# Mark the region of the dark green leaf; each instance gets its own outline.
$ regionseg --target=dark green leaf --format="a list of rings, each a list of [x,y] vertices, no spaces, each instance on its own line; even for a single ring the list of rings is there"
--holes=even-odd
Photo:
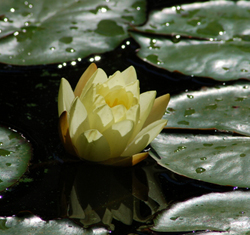
[[[169,128],[214,129],[230,131],[250,136],[250,127],[249,123],[250,117],[250,90],[249,83],[239,83],[228,86],[220,86],[213,88],[204,88],[199,91],[190,91],[186,93],[182,93],[178,95],[172,96],[166,112],[164,118],[168,119],[168,123],[166,127]]]
[[[45,221],[36,216],[29,216],[23,218],[13,217],[1,218],[0,221],[1,221],[0,232],[1,234],[10,235],[8,234],[15,235],[31,235],[29,234],[36,235],[51,234],[62,235],[69,234],[76,235],[80,235],[84,234],[89,235],[105,235],[109,234],[107,230],[103,228],[93,228],[86,230],[75,224],[71,221],[66,219],[60,220],[55,220]],[[1,232],[2,229],[5,232]]]
[[[250,5],[248,1],[208,1],[203,3],[199,3],[187,4],[164,9],[151,12],[148,23],[140,27],[137,27],[137,30],[144,31],[156,34],[171,34],[191,36],[202,38],[210,38],[218,40],[230,40],[228,39],[237,40],[250,40],[249,29]]]
[[[172,134],[162,133],[157,136],[151,145],[154,150],[150,152],[150,155],[162,166],[176,173],[195,179],[217,184],[222,185],[229,185],[243,187],[250,187],[250,177],[249,179],[250,171],[249,163],[250,155],[250,139],[249,137],[217,135],[205,135],[183,134]]]
[[[1,191],[18,181],[20,177],[24,174],[27,169],[30,160],[32,155],[31,144],[19,133],[13,130],[6,128],[0,126],[0,191]]]
[[[242,235],[249,234],[250,230],[250,208],[249,204],[250,196],[249,192],[231,192],[229,193],[213,193],[201,196],[202,197],[193,198],[184,202],[180,202],[174,205],[169,209],[158,215],[154,221],[155,224],[152,229],[156,231],[167,232],[180,231],[209,230],[207,233],[203,232],[197,234],[233,234]],[[211,231],[227,231],[224,233],[217,233]]]
[[[96,0],[90,1],[61,0],[27,1],[20,1],[11,0],[1,3],[0,15],[4,16],[0,19],[0,49],[1,53],[0,62],[23,65],[63,62],[85,57],[93,53],[102,53],[114,49],[120,42],[128,37],[127,30],[129,23],[136,24],[140,24],[144,22],[145,18],[145,0],[111,1]]]
[[[236,80],[242,78],[250,79],[250,65],[249,61],[250,51],[250,41],[216,41],[194,40],[189,39],[181,40],[178,37],[171,40],[167,38],[159,37],[152,35],[148,36],[133,32],[131,34],[136,41],[140,44],[141,48],[138,52],[138,55],[141,59],[158,67],[166,69],[172,72],[177,71],[187,75],[206,77],[210,77],[220,81]]]

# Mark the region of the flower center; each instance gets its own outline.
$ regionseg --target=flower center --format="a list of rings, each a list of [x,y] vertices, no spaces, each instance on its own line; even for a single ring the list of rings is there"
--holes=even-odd
[[[131,107],[133,100],[133,94],[130,92],[125,91],[125,89],[121,88],[120,89],[116,89],[112,90],[106,95],[105,94],[104,98],[106,102],[111,108],[118,105],[123,105],[125,106],[127,110]]]

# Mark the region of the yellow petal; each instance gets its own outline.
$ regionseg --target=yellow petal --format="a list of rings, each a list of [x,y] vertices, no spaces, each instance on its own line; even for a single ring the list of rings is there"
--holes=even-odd
[[[123,121],[116,123],[115,123],[109,128],[103,132],[103,134],[107,140],[109,144],[111,151],[111,157],[119,157],[122,152],[123,152],[127,145],[128,141],[130,138],[133,132],[134,123],[130,120],[123,120]]]
[[[113,107],[117,105],[123,105],[128,109],[132,106],[134,99],[133,94],[130,92],[126,92],[126,90],[124,88],[116,87],[112,89],[111,89],[107,95],[104,98],[107,104],[111,107]]]
[[[97,69],[97,67],[95,63],[91,63],[89,66],[82,75],[77,84],[74,91],[74,95],[76,96],[80,96],[81,93],[83,89],[87,82]]]
[[[114,120],[111,108],[107,105],[106,104],[96,108],[93,112],[89,113],[89,117],[90,127],[92,129],[96,129],[100,132],[102,133],[114,123]]]
[[[66,111],[65,111],[60,115],[59,122],[59,135],[62,142],[67,152],[73,155],[76,155],[76,153],[73,146],[69,133],[68,115]]]
[[[161,96],[155,99],[154,104],[150,113],[147,119],[144,124],[144,128],[145,127],[150,124],[157,120],[161,119],[164,114],[166,110],[166,108],[169,102],[170,96],[171,95],[168,94]]]
[[[125,83],[126,84],[128,84],[137,80],[137,77],[136,72],[133,66],[131,66],[129,67],[122,72],[122,76],[124,77]]]
[[[127,110],[124,106],[125,105],[119,105],[112,107],[111,110],[113,114],[115,124],[117,122],[119,122],[125,119],[126,118],[126,114]]]
[[[126,119],[131,120],[134,122],[135,126],[137,125],[140,115],[140,107],[137,103],[137,105],[135,105],[128,110],[127,109],[126,115]]]
[[[141,152],[143,153],[139,153],[132,155],[132,166],[136,165],[137,164],[143,160],[146,159],[149,153],[147,152]]]
[[[89,90],[92,85],[93,85],[96,86],[94,85],[105,83],[103,82],[107,81],[107,76],[106,74],[102,69],[98,68],[90,78],[87,82],[83,88],[81,95],[83,97],[88,90]]]
[[[69,112],[71,105],[75,97],[72,89],[69,83],[66,79],[62,78],[61,81],[59,89],[58,98],[58,111],[59,117],[65,111]]]
[[[69,117],[69,133],[73,143],[74,145],[79,135],[83,132],[89,129],[90,129],[87,111],[82,103],[79,99],[78,96],[74,101],[70,110]]]
[[[125,167],[133,166],[137,164],[143,160],[147,158],[148,154],[148,152],[142,152],[129,157],[122,157],[112,158],[100,163],[104,165],[116,166]]]
[[[124,77],[122,75],[120,71],[115,72],[112,76],[109,77],[109,78],[104,84],[108,86],[110,90],[111,88],[112,90],[112,88],[117,86],[124,87],[125,85]]]
[[[139,80],[137,80],[129,84],[125,87],[125,90],[128,92],[132,92],[132,93],[137,100],[138,102],[140,93],[139,84]]]
[[[136,135],[140,132],[152,108],[154,102],[155,94],[156,96],[156,91],[147,91],[149,92],[145,92],[140,95],[140,117],[139,121],[136,126],[133,135],[130,140],[131,141],[133,140]]]
[[[97,162],[104,161],[110,158],[110,150],[109,145],[107,141],[103,135],[97,130],[90,129],[92,130],[88,130],[80,135],[77,140],[75,145],[77,153],[77,155],[81,158],[85,159],[85,160]]]
[[[166,124],[167,122],[167,120],[166,120],[160,119],[162,120],[158,120],[144,128],[134,139],[125,150],[121,155],[122,156],[130,156],[137,153],[141,152],[155,137],[159,134]]]

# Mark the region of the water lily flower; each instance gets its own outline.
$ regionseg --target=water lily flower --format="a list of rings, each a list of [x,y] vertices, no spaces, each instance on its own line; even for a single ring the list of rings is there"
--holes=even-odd
[[[58,101],[59,123],[59,132],[65,148],[69,153],[77,156],[82,159],[103,164],[125,166],[134,165],[146,158],[148,154],[147,152],[140,153],[159,133],[163,129],[168,120],[161,119],[166,109],[169,99],[169,94],[164,95],[155,99],[156,91],[150,91],[140,94],[139,89],[139,81],[137,78],[135,68],[131,66],[122,72],[118,71],[108,78],[105,72],[92,63],[82,75],[73,91],[69,83],[66,79],[62,78],[59,90]]]

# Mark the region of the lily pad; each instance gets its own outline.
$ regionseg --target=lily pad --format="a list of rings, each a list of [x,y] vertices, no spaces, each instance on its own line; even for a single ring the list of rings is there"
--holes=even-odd
[[[10,0],[2,2],[0,12],[0,47],[1,55],[0,62],[12,64],[27,65],[63,62],[85,57],[93,53],[100,53],[112,50],[122,41],[128,37],[127,28],[130,23],[135,24],[142,24],[145,20],[145,0],[133,0],[123,1],[115,0],[109,1],[97,0],[89,1],[59,0],[49,1],[51,0],[37,1],[33,0],[27,1],[20,1]]]
[[[134,32],[131,32],[132,37],[139,43],[141,47],[138,51],[138,56],[143,60],[160,68],[166,69],[172,72],[176,71],[186,75],[204,77],[209,77],[221,81],[237,80],[238,78],[250,79],[250,65],[249,61],[250,51],[250,41],[215,41],[187,39],[181,39],[177,36],[172,39],[161,37],[151,34],[152,35],[147,35]]]
[[[250,136],[250,127],[249,123],[250,117],[250,83],[239,82],[235,84],[227,86],[220,86],[212,88],[204,88],[199,91],[191,91],[177,95],[171,97],[167,110],[164,116],[168,121],[166,128],[202,129],[215,129],[236,132],[245,135]]]
[[[33,234],[31,235],[53,234],[62,235],[69,234],[80,235],[84,234],[89,235],[105,235],[109,234],[107,230],[103,228],[98,228],[84,229],[79,226],[75,224],[71,221],[66,219],[58,220],[45,221],[36,216],[31,215],[26,217],[21,218],[15,217],[10,217],[0,218],[0,233],[4,233],[6,235],[10,234],[13,235],[15,234],[18,235],[20,234],[25,235]]]
[[[227,40],[231,39],[236,41],[247,40],[249,41],[250,37],[249,25],[250,11],[250,3],[247,1],[206,1],[208,2],[200,3],[185,4],[178,6],[174,6],[169,8],[165,8],[161,10],[155,10],[151,12],[148,22],[142,26],[136,28],[137,30],[157,34],[163,34],[161,35],[171,34],[189,36],[201,38],[210,38],[213,40]]]
[[[172,134],[162,133],[157,136],[151,144],[153,150],[149,153],[160,165],[178,174],[191,178],[221,185],[228,185],[242,187],[250,187],[250,181],[249,177],[250,171],[250,137],[218,135],[205,135],[183,134]]]
[[[19,133],[14,130],[0,126],[0,191],[1,191],[12,185],[17,182],[27,169],[29,164],[29,160],[31,159],[32,155],[32,150],[31,145],[27,139],[26,139]]]
[[[156,231],[165,232],[182,231],[180,232],[198,230],[210,230],[206,232],[197,234],[217,234],[215,231],[222,231],[226,232],[218,234],[232,234],[242,235],[249,234],[250,230],[250,208],[249,204],[250,196],[250,192],[231,192],[229,193],[212,193],[195,198],[182,202],[177,203],[162,213],[158,215],[154,221],[155,225],[151,228]]]

